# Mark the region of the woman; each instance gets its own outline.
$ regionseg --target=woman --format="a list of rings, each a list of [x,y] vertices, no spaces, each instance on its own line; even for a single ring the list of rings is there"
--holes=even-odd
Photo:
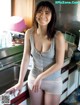
[[[56,31],[55,27],[56,19],[56,15],[54,7],[51,3],[52,2],[46,1],[41,1],[37,6],[35,11],[33,28],[30,29],[26,31],[25,37],[24,50],[23,57],[21,65],[20,75],[18,84],[11,88],[12,89],[7,90],[8,93],[9,91],[13,92],[16,90],[21,90],[24,78],[27,71],[28,66],[29,62],[30,54],[32,54],[33,58],[34,66],[30,73],[28,77],[28,85],[31,101],[31,105],[59,105],[61,93],[62,91],[62,82],[61,75],[60,71],[63,65],[64,60],[65,46],[65,41],[63,35],[60,31]]]

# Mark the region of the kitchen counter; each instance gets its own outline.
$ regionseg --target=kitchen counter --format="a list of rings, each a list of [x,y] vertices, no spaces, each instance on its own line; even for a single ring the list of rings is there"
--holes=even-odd
[[[5,57],[10,56],[17,53],[22,52],[23,52],[23,45],[15,45],[17,46],[7,47],[9,48],[4,48],[0,49],[0,59]]]

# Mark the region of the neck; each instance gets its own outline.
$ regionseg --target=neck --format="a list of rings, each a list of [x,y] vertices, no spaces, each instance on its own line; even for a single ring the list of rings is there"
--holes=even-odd
[[[42,36],[46,36],[47,34],[47,27],[45,27],[39,26],[37,30],[37,34],[40,34]]]

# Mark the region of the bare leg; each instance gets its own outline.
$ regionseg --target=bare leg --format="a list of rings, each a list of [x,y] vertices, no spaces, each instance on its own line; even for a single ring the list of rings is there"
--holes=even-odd
[[[34,92],[29,89],[30,99],[31,105],[43,105],[43,91],[41,89],[37,92]]]
[[[45,93],[44,98],[44,102],[45,104],[43,105],[59,105],[60,100],[60,96],[62,95],[56,95]]]

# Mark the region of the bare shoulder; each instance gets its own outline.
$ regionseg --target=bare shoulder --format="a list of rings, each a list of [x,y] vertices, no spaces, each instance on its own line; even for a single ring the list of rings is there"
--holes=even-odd
[[[63,33],[61,31],[57,31],[55,37],[56,40],[58,41],[62,41],[63,40],[64,41],[65,40],[64,37]]]
[[[27,29],[28,30],[24,33],[27,34],[31,34],[33,32],[33,28],[31,28]]]
[[[25,37],[30,38],[30,34],[31,36],[33,32],[33,28],[28,29],[25,33]]]

